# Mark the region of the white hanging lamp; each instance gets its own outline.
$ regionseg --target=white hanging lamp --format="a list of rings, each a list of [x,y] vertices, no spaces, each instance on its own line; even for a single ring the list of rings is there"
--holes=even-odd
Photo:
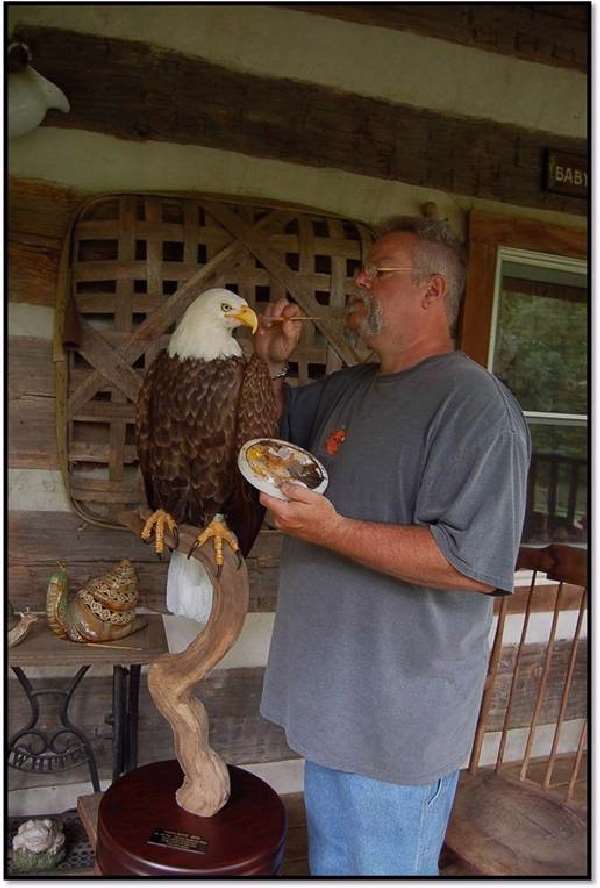
[[[70,109],[69,101],[61,90],[54,84],[45,78],[30,65],[31,53],[28,47],[22,43],[11,43],[8,48],[8,139],[15,139],[35,129],[43,120],[48,109],[53,108],[67,113]]]

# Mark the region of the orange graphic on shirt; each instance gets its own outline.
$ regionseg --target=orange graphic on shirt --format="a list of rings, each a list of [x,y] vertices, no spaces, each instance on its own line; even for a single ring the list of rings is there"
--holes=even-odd
[[[329,435],[325,443],[325,449],[329,455],[335,455],[346,438],[347,434],[345,429],[343,428],[334,431]]]

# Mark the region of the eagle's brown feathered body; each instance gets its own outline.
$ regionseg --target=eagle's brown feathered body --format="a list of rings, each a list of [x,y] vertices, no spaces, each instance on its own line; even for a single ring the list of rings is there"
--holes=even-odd
[[[258,500],[259,493],[240,474],[237,464],[238,449],[249,439],[276,436],[278,424],[275,396],[267,365],[258,357],[247,358],[235,356],[207,361],[194,358],[171,357],[164,351],[159,354],[146,373],[138,398],[136,424],[138,454],[149,507],[168,511],[179,525],[185,523],[204,528],[218,512],[225,515],[228,525],[236,535],[243,555],[248,554],[259,531],[264,511]]]

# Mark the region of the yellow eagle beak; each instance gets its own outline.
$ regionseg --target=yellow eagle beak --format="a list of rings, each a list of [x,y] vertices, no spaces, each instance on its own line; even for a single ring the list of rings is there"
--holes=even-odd
[[[233,318],[239,321],[243,324],[251,328],[253,335],[256,331],[258,326],[258,320],[254,311],[248,306],[243,306],[236,312],[229,312],[224,316]]]

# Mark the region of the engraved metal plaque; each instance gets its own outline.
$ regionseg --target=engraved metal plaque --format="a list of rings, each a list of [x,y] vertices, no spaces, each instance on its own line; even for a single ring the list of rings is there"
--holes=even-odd
[[[148,843],[202,854],[206,854],[208,850],[208,842],[200,836],[183,832],[179,832],[157,827],[153,831],[148,840]]]

